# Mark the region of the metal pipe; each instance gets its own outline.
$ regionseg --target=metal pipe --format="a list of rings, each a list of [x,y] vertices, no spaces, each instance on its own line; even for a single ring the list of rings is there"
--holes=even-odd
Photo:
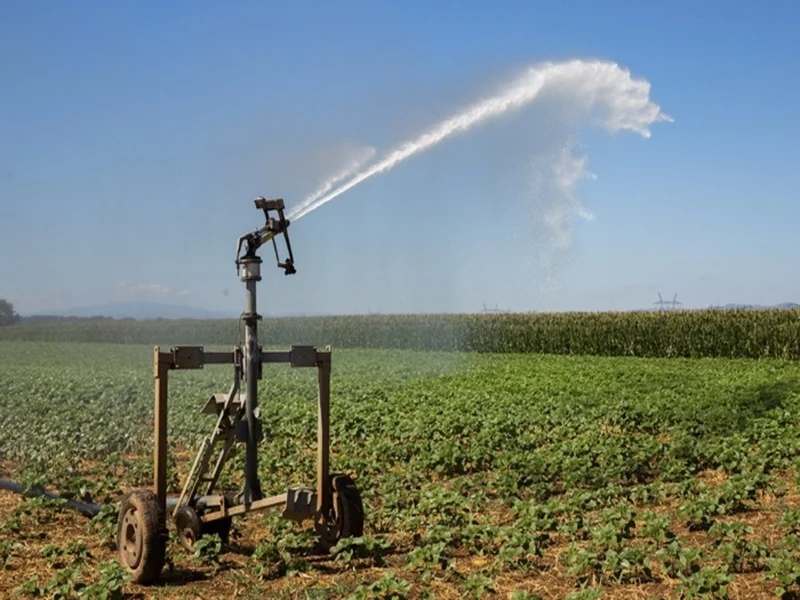
[[[317,443],[317,511],[325,515],[331,507],[331,496],[328,483],[329,471],[330,443],[329,415],[330,407],[330,373],[331,369],[330,354],[326,353],[318,356],[322,356],[322,360],[318,360],[318,420]]]
[[[166,358],[162,356],[159,346],[154,346],[154,385],[155,391],[154,414],[154,439],[155,443],[154,452],[154,491],[157,497],[159,506],[162,511],[166,511],[167,483],[167,475],[168,467],[167,463],[168,441],[167,423],[168,403],[168,382],[169,364]]]
[[[260,268],[261,258],[253,256],[242,259],[242,278],[245,283],[245,311],[243,318],[245,325],[245,415],[247,429],[245,467],[245,502],[247,503],[260,499],[262,495],[258,475],[257,442],[258,444],[256,414],[258,386],[258,375],[260,368],[260,359],[257,340],[257,324],[258,318],[256,298],[256,285],[260,278]]]
[[[40,488],[34,488],[26,490],[21,484],[12,481],[0,479],[0,489],[4,489],[8,491],[29,497],[44,497],[53,500],[59,500],[63,501],[63,505],[68,508],[76,511],[87,517],[94,517],[104,508],[103,505],[92,504],[70,499],[64,499],[55,494]]]
[[[201,510],[205,508],[208,502],[212,497],[210,496],[202,496],[195,499],[194,504],[194,508],[197,510]],[[166,498],[166,507],[169,512],[172,513],[178,505],[180,498],[176,496],[171,496]]]
[[[87,517],[93,517],[100,513],[102,509],[109,505],[101,505],[69,499],[64,499],[56,494],[47,491],[41,488],[30,488],[26,490],[20,483],[8,480],[0,479],[0,489],[28,497],[43,497],[53,500],[59,500],[63,502],[63,506],[76,511]],[[205,509],[207,505],[214,497],[212,496],[201,496],[195,499],[195,507],[199,510]],[[178,496],[168,496],[166,499],[166,509],[171,513],[177,505],[179,500]]]

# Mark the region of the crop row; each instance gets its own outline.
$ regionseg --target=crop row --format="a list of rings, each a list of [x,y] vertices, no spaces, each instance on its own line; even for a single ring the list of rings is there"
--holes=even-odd
[[[385,315],[310,317],[264,319],[261,323],[261,339],[265,345],[279,346],[302,343],[350,348],[382,348],[479,352],[484,353],[525,353],[652,357],[800,358],[800,310],[777,310],[720,310],[653,312],[445,315]],[[240,324],[235,320],[173,320],[151,321],[81,320],[50,323],[24,324],[0,329],[0,340],[124,343],[176,345],[227,345],[237,343],[241,338]]]
[[[309,586],[307,597],[360,598],[480,597],[524,587],[533,592],[548,587],[548,597],[597,598],[587,590],[608,590],[606,597],[765,598],[800,593],[800,511],[797,506],[800,459],[800,362],[765,360],[670,360],[344,349],[335,353],[331,414],[331,470],[353,474],[363,496],[367,517],[364,537],[347,541],[325,562],[313,555],[313,529],[301,529],[274,513],[234,521],[245,556],[210,539],[204,551],[225,568],[219,572],[171,549],[177,572],[187,573],[187,581],[163,587],[165,599],[202,595],[203,578],[211,579],[219,597],[280,597],[278,590]],[[147,346],[0,342],[0,470],[0,476],[101,504],[116,502],[126,490],[152,484],[152,351]],[[58,530],[59,516],[28,500],[12,511],[0,509],[0,565],[0,598],[22,589],[26,597],[51,596],[54,584],[69,591],[85,584],[105,589],[116,584],[113,510],[83,529]],[[268,495],[313,482],[317,422],[314,372],[269,364],[259,389],[265,433],[259,453],[259,477]],[[194,450],[214,421],[199,410],[211,393],[228,388],[230,369],[217,367],[170,375],[168,480],[171,493],[178,493]],[[223,489],[240,490],[245,454],[237,443],[220,483]],[[75,565],[86,567],[83,575],[69,575]],[[76,541],[83,538],[91,558]]]

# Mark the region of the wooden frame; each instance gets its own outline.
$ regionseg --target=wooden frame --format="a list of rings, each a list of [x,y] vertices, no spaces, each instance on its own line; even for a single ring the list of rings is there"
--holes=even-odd
[[[206,352],[202,346],[184,346],[174,347],[168,352],[162,352],[159,346],[154,346],[155,405],[154,410],[154,491],[161,509],[166,515],[167,503],[167,457],[168,447],[167,424],[168,392],[168,374],[170,370],[202,369],[206,365],[218,365],[235,364],[237,352]],[[331,349],[328,345],[322,352],[311,346],[292,346],[289,351],[259,351],[260,363],[286,363],[293,367],[318,367],[318,416],[317,439],[316,514],[327,514],[331,507],[332,499],[328,481],[330,460],[330,430],[329,426],[330,398]],[[203,517],[203,522],[254,511],[277,507],[287,502],[287,493],[239,505],[226,507],[221,501],[220,510]],[[308,518],[313,517],[314,513],[309,511]]]

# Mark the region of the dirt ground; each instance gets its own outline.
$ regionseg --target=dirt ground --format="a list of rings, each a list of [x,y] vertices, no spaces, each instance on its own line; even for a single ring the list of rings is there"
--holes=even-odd
[[[230,543],[223,551],[216,566],[202,563],[190,556],[173,540],[168,547],[169,559],[158,584],[146,587],[129,584],[124,586],[125,598],[133,599],[292,598],[321,598],[350,597],[357,586],[378,580],[389,570],[414,584],[410,597],[432,597],[446,600],[466,597],[462,577],[479,570],[489,562],[481,556],[456,556],[455,567],[427,582],[405,568],[405,551],[401,547],[385,556],[386,565],[378,569],[366,558],[344,567],[329,556],[304,556],[310,566],[309,571],[265,581],[253,574],[251,557],[257,544],[270,536],[262,530],[259,514],[236,520]],[[5,569],[0,570],[0,598],[12,598],[15,589],[34,576],[43,584],[69,563],[69,559],[54,564],[42,555],[42,550],[53,544],[64,547],[71,542],[82,541],[88,551],[81,564],[87,580],[92,580],[97,563],[116,560],[116,551],[102,534],[88,529],[89,520],[77,513],[44,508],[23,517],[19,531],[5,534],[5,538],[21,543]],[[573,577],[568,577],[558,560],[570,545],[566,542],[549,545],[536,572],[500,574],[484,597],[510,598],[513,590],[523,590],[547,599],[564,598],[576,589]],[[780,498],[766,496],[760,499],[758,509],[729,517],[744,522],[772,546],[779,541],[781,534],[777,524],[784,510],[800,507],[800,497],[794,485],[788,494]],[[655,583],[606,586],[603,598],[653,599],[678,597],[676,589],[679,581],[660,576]],[[775,581],[766,581],[762,572],[736,574],[728,588],[728,597],[735,600],[775,598]],[[7,521],[23,501],[20,496],[0,490],[0,523]],[[674,516],[674,507],[666,506],[659,510],[672,517],[675,534],[688,542],[703,543],[704,532],[688,532]]]

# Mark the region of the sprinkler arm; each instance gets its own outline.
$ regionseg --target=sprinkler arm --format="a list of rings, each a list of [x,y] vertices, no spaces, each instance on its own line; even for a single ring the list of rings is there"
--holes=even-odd
[[[288,234],[289,221],[284,217],[284,203],[282,199],[265,200],[262,196],[254,200],[256,208],[263,210],[266,222],[265,226],[255,231],[240,237],[237,244],[236,262],[237,270],[242,259],[255,257],[257,250],[263,245],[272,241],[278,268],[284,269],[285,275],[296,274],[292,250]],[[285,261],[281,261],[278,252],[276,237],[283,234],[288,253],[288,257]],[[277,218],[269,216],[270,211],[277,211]],[[246,251],[242,254],[243,245]]]

